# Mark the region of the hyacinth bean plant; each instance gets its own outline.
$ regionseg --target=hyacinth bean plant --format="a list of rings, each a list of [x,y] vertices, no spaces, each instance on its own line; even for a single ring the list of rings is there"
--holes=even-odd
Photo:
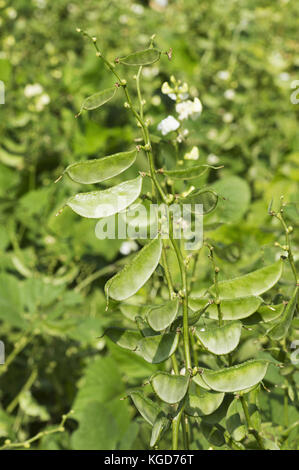
[[[161,226],[154,238],[139,240],[141,247],[138,253],[130,257],[125,267],[106,282],[107,311],[117,308],[127,317],[135,322],[136,328],[123,328],[116,324],[105,331],[105,337],[120,347],[131,351],[151,364],[158,364],[159,369],[139,388],[128,390],[128,394],[138,411],[151,428],[150,448],[158,448],[162,437],[170,433],[173,450],[196,448],[196,437],[200,432],[212,446],[220,447],[224,444],[231,449],[277,449],[284,445],[292,429],[285,429],[276,442],[268,438],[260,419],[259,396],[270,392],[262,383],[270,365],[283,375],[286,389],[294,401],[298,400],[293,377],[295,369],[291,361],[287,341],[295,315],[298,297],[298,279],[292,249],[290,235],[292,228],[287,226],[284,216],[284,204],[282,199],[276,211],[269,207],[269,216],[279,220],[286,237],[285,245],[276,245],[284,253],[273,263],[231,279],[224,279],[213,241],[205,236],[200,247],[187,251],[183,241],[173,237],[173,213],[167,211],[168,237],[161,236]],[[167,142],[179,156],[180,145],[188,136],[182,125],[183,120],[197,118],[203,109],[199,98],[190,99],[188,86],[173,77],[162,85],[162,93],[169,96],[176,104],[177,118],[168,115],[158,126],[162,139],[151,134],[145,113],[141,87],[142,69],[162,59],[172,60],[172,50],[165,52],[156,47],[152,37],[148,49],[109,61],[97,45],[97,39],[78,29],[94,44],[98,58],[111,74],[114,85],[85,99],[79,112],[96,109],[113,99],[116,94],[123,94],[125,107],[134,117],[141,133],[139,141],[130,150],[98,159],[72,164],[64,171],[72,180],[84,184],[100,183],[121,173],[133,164],[144,151],[149,165],[134,179],[106,189],[76,194],[66,203],[72,210],[83,217],[99,219],[120,211],[129,211],[133,203],[145,204],[201,204],[203,217],[215,209],[222,195],[210,189],[207,183],[201,187],[188,186],[190,180],[196,180],[206,172],[215,172],[218,168],[208,164],[190,166],[190,160],[197,160],[199,148],[195,147],[173,168],[158,168],[153,149],[166,135],[175,136]],[[243,335],[249,330],[263,336],[264,353],[253,359],[242,361],[235,358]],[[265,301],[262,295],[277,285],[286,264],[290,266],[294,279],[292,293],[277,303]],[[192,290],[197,270],[198,253],[202,249],[209,259],[214,281],[212,285],[199,293]],[[134,296],[146,283],[150,283],[155,272],[160,283],[155,301],[148,304],[133,303]],[[132,93],[124,76],[126,70],[133,71],[137,91]],[[180,284],[178,289],[173,280],[172,263],[174,258],[179,268]],[[100,209],[108,202],[116,209],[108,214]],[[124,197],[121,207],[112,204],[115,198]]]

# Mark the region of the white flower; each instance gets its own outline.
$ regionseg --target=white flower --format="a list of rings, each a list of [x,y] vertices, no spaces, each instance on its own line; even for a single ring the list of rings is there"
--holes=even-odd
[[[219,157],[214,154],[209,154],[207,158],[207,162],[212,165],[214,165],[218,163],[219,163],[220,160]]]
[[[134,13],[138,15],[142,15],[144,11],[144,7],[142,5],[136,4],[132,4],[131,9]]]
[[[194,146],[193,147],[190,152],[189,152],[184,155],[184,159],[189,160],[197,160],[199,157],[199,151],[198,147]]]
[[[132,240],[131,241],[127,241],[123,242],[120,248],[120,253],[124,255],[128,255],[129,254],[133,251],[137,251],[138,250],[138,246],[136,242]]]
[[[290,80],[290,76],[289,73],[285,72],[281,72],[283,73],[279,74],[279,79],[282,81],[288,81]]]
[[[165,135],[172,131],[173,131],[177,130],[180,126],[180,124],[173,116],[169,115],[166,119],[162,120],[157,127],[158,130],[161,131],[162,135]]]
[[[161,99],[159,95],[154,95],[151,100],[151,103],[155,106],[159,106],[161,103]]]
[[[36,106],[36,110],[38,111],[42,111],[46,105],[50,103],[50,98],[48,94],[44,93],[37,99]]]
[[[119,22],[122,24],[127,24],[128,22],[128,16],[124,14],[122,15],[120,15],[119,18]]]
[[[224,97],[229,100],[233,100],[235,96],[235,91],[232,89],[227,89],[224,93]]]
[[[11,19],[15,19],[17,16],[17,12],[14,8],[10,7],[11,8],[7,8],[6,11],[7,16]]]
[[[208,137],[210,140],[214,140],[216,139],[218,134],[216,129],[212,129],[208,131]]]
[[[217,73],[217,77],[222,80],[226,80],[225,81],[229,79],[230,77],[230,72],[226,70],[222,70]]]
[[[40,84],[37,83],[32,85],[27,84],[24,90],[24,95],[28,98],[33,97],[39,95],[43,92],[43,88]]]
[[[168,4],[168,0],[155,0],[155,3],[159,6],[163,8],[165,8]]]
[[[232,113],[225,113],[223,116],[223,121],[226,123],[231,123],[233,121],[234,117]]]
[[[193,119],[197,118],[201,114],[202,110],[202,106],[201,101],[197,98],[195,98],[194,101],[189,100],[179,103],[177,103],[176,108],[176,110],[179,115],[179,120],[183,120],[189,118],[189,116]]]

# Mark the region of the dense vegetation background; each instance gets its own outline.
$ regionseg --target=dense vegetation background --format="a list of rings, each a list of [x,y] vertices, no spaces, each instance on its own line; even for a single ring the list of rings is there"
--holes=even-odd
[[[173,59],[143,70],[143,87],[147,113],[153,134],[158,134],[157,124],[174,111],[173,101],[161,92],[161,85],[172,75],[188,83],[193,95],[200,98],[204,109],[200,119],[188,122],[190,137],[185,147],[181,146],[181,158],[195,146],[199,148],[199,162],[224,165],[223,169],[208,176],[209,182],[224,181],[232,207],[219,209],[222,219],[228,223],[218,227],[211,215],[209,237],[214,240],[226,277],[232,277],[277,259],[280,254],[273,242],[284,240],[281,227],[270,219],[267,209],[272,197],[276,205],[284,194],[288,222],[293,228],[294,257],[298,260],[298,212],[299,138],[298,127],[299,105],[290,103],[291,83],[299,78],[298,5],[297,0],[175,0],[171,1],[91,0],[0,0],[0,78],[5,84],[5,103],[0,108],[0,336],[6,347],[6,364],[0,366],[0,446],[7,440],[22,442],[42,431],[42,437],[31,444],[40,449],[142,449],[148,446],[149,427],[141,422],[129,400],[119,401],[126,391],[144,380],[158,367],[146,363],[132,353],[124,351],[100,336],[109,324],[127,325],[130,320],[117,309],[106,314],[103,286],[110,274],[116,272],[123,259],[122,240],[98,240],[94,233],[95,221],[80,218],[67,208],[56,218],[57,213],[68,197],[80,190],[79,185],[66,179],[63,184],[53,184],[68,164],[83,159],[107,155],[130,148],[138,133],[119,97],[106,107],[74,119],[83,99],[97,91],[111,86],[111,77],[96,57],[92,45],[76,32],[77,26],[97,37],[101,49],[106,51],[110,59],[146,47],[153,33],[162,50],[173,49]],[[263,394],[263,421],[267,423],[269,436],[275,442],[276,428],[297,422],[299,415],[292,391],[284,389],[275,368],[270,367],[265,382],[272,395]],[[249,332],[238,352],[240,360],[252,358],[263,345]],[[200,268],[196,274],[195,287],[199,289],[211,283],[211,273],[208,260],[200,255]],[[270,298],[291,293],[291,272],[286,269],[282,280]],[[158,156],[159,165],[172,162],[174,149],[161,145]],[[44,433],[56,428],[70,408],[74,410],[64,432]],[[208,449],[211,445],[199,433],[196,447]],[[140,156],[134,170],[147,170],[146,159]],[[287,444],[298,449],[297,427]],[[170,443],[165,440],[160,447],[169,448]],[[294,380],[299,382],[299,373],[294,373]]]

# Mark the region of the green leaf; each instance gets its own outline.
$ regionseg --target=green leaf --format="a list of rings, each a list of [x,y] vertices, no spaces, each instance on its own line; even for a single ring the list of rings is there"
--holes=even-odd
[[[83,109],[86,110],[92,110],[96,109],[100,107],[109,101],[113,98],[117,90],[117,87],[112,87],[96,93],[90,96],[84,100],[81,106],[80,112],[78,113],[76,117],[77,117],[82,113]]]
[[[108,217],[121,211],[130,205],[139,197],[142,186],[142,177],[139,176],[135,179],[126,181],[103,191],[95,191],[84,193],[79,193],[68,200],[67,205],[76,213],[83,217],[100,219],[101,218]]]
[[[185,412],[189,415],[195,417],[199,417],[213,413],[217,409],[219,408],[224,398],[224,393],[213,392],[209,392],[195,385],[190,391],[187,398],[185,408]]]
[[[209,370],[205,369],[202,375],[202,377],[206,384],[213,390],[221,392],[227,392],[229,393],[236,392],[250,388],[259,383],[264,377],[267,371],[268,363],[267,361],[259,360],[251,360],[235,366],[217,370]]]
[[[170,421],[165,415],[162,411],[156,419],[156,420],[153,426],[152,431],[150,443],[150,447],[154,447],[158,442],[162,436],[169,427],[170,425]]]
[[[178,300],[176,298],[175,300],[171,300],[166,303],[162,305],[156,306],[150,309],[146,317],[148,323],[153,330],[157,331],[161,331],[165,329],[172,324],[175,319],[177,315],[179,304]]]
[[[237,320],[241,319],[246,318],[254,313],[259,307],[261,303],[261,299],[257,297],[252,296],[248,297],[223,300],[221,300],[221,311],[223,316],[223,320]],[[189,305],[192,310],[196,310],[204,307],[207,302],[207,298],[195,298],[189,297]],[[212,319],[218,319],[218,311],[215,302],[208,307],[207,316]]]
[[[158,49],[154,48],[151,48],[144,50],[133,53],[121,58],[117,58],[115,61],[125,65],[136,66],[141,66],[150,65],[154,63],[160,59],[161,53]]]
[[[220,327],[214,327],[208,328],[203,331],[198,327],[194,330],[197,337],[204,347],[210,352],[217,355],[227,354],[231,352],[238,346],[240,339],[241,335],[242,325],[239,321],[234,321],[236,322],[231,322]]]
[[[226,421],[226,428],[229,433],[234,440],[238,442],[245,438],[247,431],[246,426],[244,422],[244,413],[239,399],[234,399],[230,405],[227,412]]]
[[[131,166],[135,162],[137,153],[136,149],[128,152],[123,152],[104,157],[100,159],[89,160],[72,164],[67,167],[65,171],[73,181],[84,184],[90,184],[102,182],[121,173]]]
[[[210,190],[198,190],[194,189],[186,198],[179,199],[181,203],[185,204],[196,205],[194,204],[202,205],[202,208],[198,211],[192,207],[191,210],[192,213],[207,214],[214,210],[217,205],[218,201],[218,195],[214,191]]]
[[[229,280],[218,282],[219,294],[220,299],[232,299],[238,297],[257,296],[267,291],[276,284],[282,275],[283,261],[280,260],[272,264],[242,276]],[[209,288],[209,292],[215,296],[215,287],[214,285]]]
[[[212,188],[219,196],[217,211],[214,216],[222,222],[234,222],[241,219],[241,218],[245,213],[249,206],[251,195],[248,183],[244,180],[237,176],[232,176],[219,180],[213,184]]]
[[[156,405],[153,401],[146,397],[144,395],[141,391],[131,391],[129,394],[135,406],[144,419],[151,425],[153,425],[159,414],[161,410],[158,405]]]
[[[95,401],[90,403],[85,407],[84,412],[80,420],[79,427],[72,435],[72,445],[75,450],[111,450],[116,448],[119,435],[119,431],[115,417],[112,414],[107,408],[106,404],[103,404]]]
[[[190,380],[189,376],[177,375],[173,375],[166,372],[161,372],[159,371],[152,376],[150,380],[153,390],[162,401],[171,404],[175,404],[183,399],[188,389],[189,381]]]
[[[168,333],[163,335],[148,336],[139,341],[138,346],[138,352],[147,362],[155,364],[163,362],[171,356],[175,351],[178,345],[179,339],[179,333]]]
[[[130,330],[122,328],[114,327],[110,327],[105,331],[105,335],[109,337],[114,343],[125,349],[136,350],[138,343],[142,337],[139,331],[135,330]]]
[[[280,340],[286,337],[292,322],[293,317],[296,309],[298,297],[298,286],[296,286],[293,293],[291,298],[287,305],[287,306],[281,318],[278,323],[271,328],[267,333],[273,340]]]
[[[215,169],[222,168],[220,167],[215,167],[208,165],[197,165],[192,167],[184,169],[172,170],[164,170],[160,172],[174,179],[190,179],[197,178],[204,175],[210,168]]]
[[[150,277],[158,265],[161,256],[162,246],[161,239],[155,239],[143,247],[130,263],[129,263],[118,273],[106,283],[105,288],[106,295],[116,300],[124,300],[135,294],[146,282]]]

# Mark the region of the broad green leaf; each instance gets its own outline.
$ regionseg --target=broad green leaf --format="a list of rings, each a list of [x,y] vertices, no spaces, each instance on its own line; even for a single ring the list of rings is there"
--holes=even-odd
[[[230,176],[219,180],[212,185],[212,189],[218,194],[219,198],[217,210],[211,217],[214,217],[221,222],[234,222],[240,220],[247,210],[251,199],[250,188],[246,181],[237,176]]]
[[[135,179],[126,181],[108,189],[100,191],[95,191],[84,193],[80,193],[70,198],[67,204],[73,211],[83,217],[92,218],[105,218],[120,212],[134,202],[139,196],[142,186],[142,179],[140,176]]]
[[[138,352],[147,362],[155,364],[163,362],[172,355],[175,351],[178,345],[179,339],[179,333],[168,333],[163,335],[148,336],[140,340],[138,344]]]
[[[139,331],[135,330],[130,330],[122,328],[114,327],[110,327],[105,331],[105,335],[109,337],[112,341],[121,347],[125,349],[136,350],[138,343],[142,337]]]
[[[135,406],[144,419],[151,425],[153,425],[157,418],[161,410],[160,410],[159,406],[154,403],[153,401],[146,397],[144,395],[141,391],[133,391],[129,393],[129,394]]]
[[[208,415],[212,413],[219,408],[224,398],[224,393],[213,392],[209,392],[197,386],[195,386],[190,389],[186,402],[185,408],[185,412],[189,415],[195,417],[200,417],[204,415]]]
[[[161,331],[165,329],[172,324],[175,319],[177,315],[179,304],[178,300],[177,299],[171,300],[166,303],[162,305],[156,306],[150,309],[150,310],[147,314],[147,321],[151,328],[156,331]]]
[[[100,107],[109,101],[113,98],[117,90],[117,87],[112,87],[96,93],[90,96],[84,100],[81,106],[80,112],[77,115],[77,117],[82,113],[83,109],[86,110],[92,110],[96,109]]]
[[[124,300],[135,294],[146,282],[150,277],[158,265],[161,256],[162,246],[161,239],[154,239],[142,248],[132,261],[126,265],[123,269],[107,282],[105,286],[105,290],[107,297],[110,297],[115,300]]]
[[[107,408],[106,404],[94,401],[87,404],[85,408],[79,423],[79,428],[75,430],[71,438],[72,446],[74,450],[111,450],[116,448],[116,445],[120,435],[116,419],[113,415]]]
[[[257,270],[240,277],[229,280],[222,281],[218,283],[220,299],[230,299],[240,297],[257,296],[265,292],[275,285],[281,277],[283,265],[283,261],[280,260],[270,265]],[[215,287],[213,284],[208,291],[215,296]]]
[[[152,429],[151,439],[150,442],[150,447],[154,447],[158,442],[162,436],[169,427],[170,423],[170,421],[165,415],[162,411],[156,419]]]
[[[202,375],[203,379],[209,387],[213,390],[221,392],[236,392],[250,388],[262,381],[266,373],[268,365],[268,361],[258,360],[251,360],[235,366],[217,370],[209,370],[205,369]]]
[[[245,438],[247,431],[246,426],[244,422],[244,413],[239,399],[234,399],[230,405],[227,412],[226,421],[226,428],[232,438],[236,441],[240,441]]]
[[[165,170],[161,171],[163,175],[164,174],[174,179],[190,179],[197,178],[204,175],[210,168],[215,169],[222,168],[220,167],[215,167],[208,165],[197,165],[192,167],[184,169],[172,170]]]
[[[90,184],[102,182],[121,173],[131,166],[135,162],[137,153],[136,149],[131,151],[118,153],[98,159],[89,160],[72,164],[67,167],[65,171],[73,181],[84,184]]]
[[[150,380],[153,390],[162,401],[171,404],[175,404],[183,399],[187,391],[190,379],[189,376],[177,375],[173,375],[166,372],[161,372],[159,371],[152,376]]]
[[[207,328],[204,331],[198,327],[196,328],[195,333],[197,337],[204,347],[210,352],[217,355],[227,354],[231,352],[238,346],[241,336],[242,324],[238,321],[228,323],[223,326]]]
[[[294,291],[290,300],[288,303],[286,308],[281,318],[278,323],[271,328],[267,333],[273,340],[280,340],[286,337],[292,322],[293,317],[296,309],[298,297],[298,293],[299,287],[297,286]]]
[[[201,214],[207,214],[214,210],[217,205],[218,199],[218,195],[214,191],[210,190],[193,190],[187,197],[180,200],[181,203],[186,204],[191,204],[191,212]],[[198,211],[192,206],[196,204],[202,205],[202,208]]]
[[[160,59],[161,53],[158,49],[154,48],[150,48],[145,50],[144,50],[133,53],[121,58],[117,58],[116,61],[125,65],[136,66],[142,66],[149,65],[154,63]]]
[[[221,311],[223,316],[223,320],[237,320],[241,319],[246,318],[254,313],[259,307],[261,303],[261,299],[257,297],[251,296],[249,297],[221,300]],[[189,297],[189,305],[192,310],[196,310],[204,307],[207,302],[207,298],[195,298]],[[214,319],[218,319],[218,314],[217,307],[215,302],[208,307],[207,314],[208,317]]]

